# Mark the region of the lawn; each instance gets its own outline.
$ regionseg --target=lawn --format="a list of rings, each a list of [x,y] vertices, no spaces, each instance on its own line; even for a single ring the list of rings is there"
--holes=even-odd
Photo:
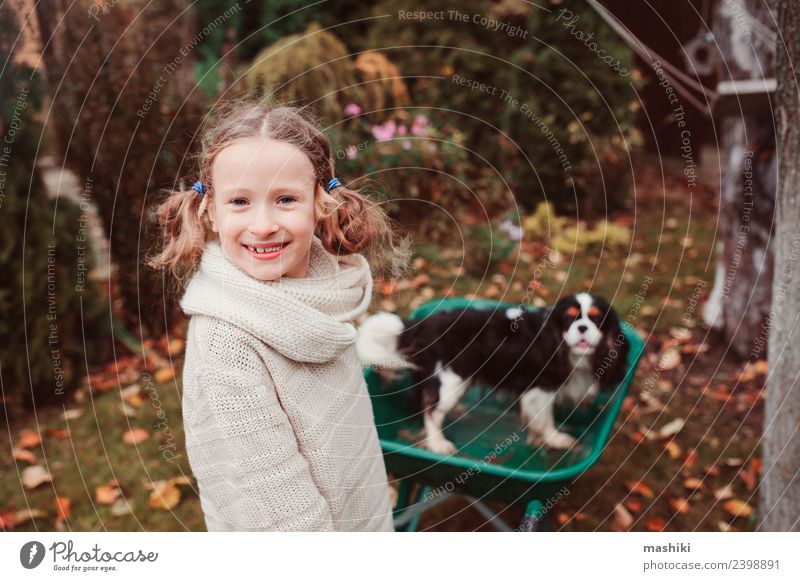
[[[700,303],[713,285],[716,196],[708,188],[696,187],[690,196],[678,172],[667,172],[664,183],[653,168],[639,172],[635,200],[628,214],[613,219],[632,231],[630,246],[610,248],[588,248],[552,261],[542,241],[524,239],[512,261],[494,265],[485,276],[474,277],[459,265],[468,258],[460,248],[435,248],[420,242],[415,245],[415,273],[401,281],[377,281],[372,311],[387,309],[404,315],[424,301],[443,295],[472,295],[515,303],[548,304],[565,292],[588,290],[611,300],[623,319],[633,324],[647,341],[646,352],[610,442],[599,463],[571,485],[547,516],[554,530],[753,530],[755,519],[764,364],[746,366],[728,358],[699,321]],[[0,448],[0,522],[5,530],[156,531],[205,530],[202,514],[183,445],[180,397],[181,340],[175,340],[152,347],[163,354],[164,361],[149,371],[130,353],[92,374],[66,409],[39,409],[26,421],[13,423],[2,437],[8,440]],[[424,515],[420,530],[488,530],[482,517],[455,496]],[[515,527],[522,508],[492,504]]]

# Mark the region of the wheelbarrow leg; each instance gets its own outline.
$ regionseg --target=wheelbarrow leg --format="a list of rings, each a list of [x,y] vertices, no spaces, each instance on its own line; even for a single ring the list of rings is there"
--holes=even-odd
[[[474,508],[484,516],[489,524],[499,531],[504,532],[513,532],[513,529],[503,520],[501,516],[496,513],[485,503],[481,500],[470,496],[464,495],[465,498],[470,501],[472,507]]]
[[[546,530],[546,520],[544,517],[544,505],[538,500],[534,499],[527,504],[526,511],[519,529],[522,532],[540,532]]]
[[[411,532],[415,531],[424,512],[445,500],[452,493],[448,492],[442,492],[430,497],[430,494],[433,489],[428,485],[421,485],[416,493],[412,495],[409,505],[400,513],[395,512],[394,521],[395,530],[400,531]]]
[[[397,499],[393,513],[395,517],[404,511],[408,507],[412,485],[412,481],[409,479],[403,479],[399,481]]]

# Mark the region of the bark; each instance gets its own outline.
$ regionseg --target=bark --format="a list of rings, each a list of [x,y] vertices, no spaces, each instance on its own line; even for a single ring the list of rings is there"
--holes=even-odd
[[[798,321],[800,310],[800,174],[800,129],[796,121],[800,118],[800,94],[798,90],[796,65],[800,62],[800,4],[795,0],[780,0],[777,7],[779,32],[776,67],[778,83],[776,99],[776,112],[778,132],[779,172],[774,248],[775,256],[775,269],[770,317],[770,336],[768,353],[769,373],[765,407],[763,446],[762,479],[759,489],[760,496],[759,529],[767,531],[800,531],[800,359]]]
[[[732,353],[745,359],[762,359],[767,356],[764,324],[769,312],[773,266],[771,244],[777,166],[772,113],[767,107],[764,111],[745,110],[721,120],[720,160],[721,166],[720,203],[717,251],[718,259],[714,285],[703,313],[705,322],[719,332]],[[754,0],[740,0],[719,4],[713,23],[714,34],[720,48],[719,80],[763,79],[773,76],[773,48],[760,36],[754,33],[752,23],[741,18],[743,8],[768,27],[772,19],[769,10],[772,1]]]

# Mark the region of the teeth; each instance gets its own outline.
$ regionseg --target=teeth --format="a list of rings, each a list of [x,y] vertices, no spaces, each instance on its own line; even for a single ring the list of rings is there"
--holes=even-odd
[[[280,249],[282,247],[279,245],[271,247],[267,248],[264,248],[249,246],[250,251],[256,253],[260,254],[264,254],[274,252]]]

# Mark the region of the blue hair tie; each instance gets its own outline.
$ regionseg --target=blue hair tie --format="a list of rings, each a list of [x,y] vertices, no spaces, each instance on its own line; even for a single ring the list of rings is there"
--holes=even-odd
[[[201,202],[206,192],[206,190],[202,183],[198,181],[193,184],[192,189],[193,189],[199,193],[198,197]]]
[[[325,188],[326,193],[330,193],[330,191],[337,187],[339,187],[342,185],[338,178],[335,177],[330,180]]]

